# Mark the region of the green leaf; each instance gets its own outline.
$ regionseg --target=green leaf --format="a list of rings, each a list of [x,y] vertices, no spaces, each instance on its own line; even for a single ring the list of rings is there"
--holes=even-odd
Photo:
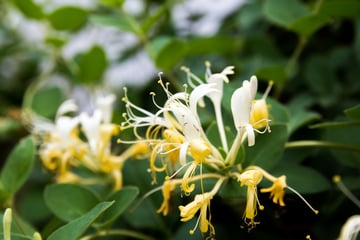
[[[333,17],[344,17],[351,18],[356,17],[359,15],[360,11],[360,2],[357,0],[327,0],[322,3],[318,12],[321,14]]]
[[[260,134],[256,135],[255,141],[255,145],[249,148],[245,142],[245,159],[244,164],[245,166],[254,165],[260,166],[266,170],[270,169],[276,165],[284,151],[285,147],[284,146],[287,140],[287,130],[286,125],[280,124],[275,125],[271,125],[271,132],[269,133]]]
[[[90,190],[80,185],[72,184],[54,184],[46,187],[44,192],[44,196],[45,202],[48,207],[56,216],[65,221],[70,221],[81,216],[87,212],[99,202],[99,198]]]
[[[100,215],[101,214],[113,204],[113,202],[102,202],[100,203],[99,203],[84,215],[76,219],[63,226],[54,232],[49,236],[48,240],[65,240],[63,239],[72,240],[77,240],[90,226]]]
[[[144,33],[148,33],[152,28],[160,19],[160,18],[165,16],[165,15],[168,10],[168,6],[167,2],[164,2],[153,14],[147,17],[145,21],[141,26],[141,28]]]
[[[51,24],[55,29],[60,30],[66,30],[73,31],[78,29],[82,27],[85,23],[87,19],[87,15],[88,15],[87,11],[81,8],[70,6],[66,6],[57,9],[51,13],[49,14],[48,18]]]
[[[150,43],[150,47],[148,49],[150,55],[153,59],[157,67],[161,68],[165,70],[169,70],[181,61],[185,56],[188,51],[187,45],[184,41],[174,38],[161,36],[156,38]]]
[[[19,10],[27,17],[31,19],[41,19],[45,16],[44,15],[42,8],[38,5],[36,4],[31,0],[14,0],[14,3]]]
[[[317,14],[315,15],[311,15],[305,16],[294,21],[289,25],[288,26],[289,29],[294,31],[301,35],[305,36],[309,36],[328,23],[330,19],[326,16],[325,16]]]
[[[260,68],[256,70],[255,75],[259,78],[270,80],[274,81],[275,84],[282,84],[287,78],[287,74],[284,66],[274,65],[276,66],[268,66],[260,67]]]
[[[330,188],[330,184],[328,180],[319,172],[312,168],[306,167],[301,165],[293,164],[284,164],[280,164],[271,172],[276,176],[286,175],[286,181],[288,185],[297,191],[302,194],[309,194],[321,192],[328,190]]]
[[[224,36],[212,36],[208,37],[196,37],[194,38],[189,40],[188,45],[189,49],[187,51],[193,55],[199,54],[220,53],[231,53],[242,47],[243,43],[243,39],[241,38],[236,38]]]
[[[35,94],[32,101],[31,106],[32,110],[42,116],[43,116],[47,118],[51,118],[55,116],[57,109],[63,101],[64,99],[64,95],[62,91],[59,87],[55,86],[45,86],[47,87],[40,88]]]
[[[350,126],[352,125],[345,126],[341,126],[326,129],[324,136],[324,140],[340,144],[347,145],[354,148],[359,148],[360,144],[360,138],[353,136],[360,136],[360,126]],[[338,149],[331,149],[331,152],[336,158],[339,162],[348,166],[353,167],[360,170],[360,152],[356,151],[352,151],[345,149],[344,150]]]
[[[1,181],[5,189],[9,192],[14,193],[18,191],[26,181],[32,170],[35,158],[35,146],[31,136],[27,136],[20,141],[11,152],[7,159],[3,168],[1,172]]]
[[[139,193],[139,189],[136,187],[125,186],[127,187],[124,187],[118,191],[113,193],[110,197],[107,198],[108,201],[114,201],[114,203],[109,209],[105,211],[102,217],[101,226],[107,225],[108,224],[116,220],[133,202],[136,198],[136,197]]]
[[[292,113],[288,127],[289,134],[293,133],[294,132],[301,127],[312,122],[321,118],[320,114],[316,113],[318,112],[314,112],[303,110],[299,111],[297,111]]]
[[[104,72],[106,69],[108,63],[106,57],[106,55],[102,47],[98,46],[94,46],[87,52],[82,54],[77,57],[78,69],[76,81],[80,83],[92,83],[96,81],[100,81]]]
[[[108,6],[113,7],[121,7],[125,1],[126,0],[100,0],[101,3]]]
[[[266,102],[269,108],[269,115],[272,124],[288,124],[290,120],[290,114],[287,108],[283,105],[277,101],[269,97],[267,99],[266,97]]]
[[[131,24],[130,25],[126,18],[122,15],[116,14],[118,15],[92,15],[89,20],[97,24],[110,27],[115,27],[118,29],[123,31],[136,33],[136,31]]]
[[[355,106],[347,109],[344,111],[347,117],[351,119],[351,120],[355,120],[359,121],[360,119],[360,104],[359,104]]]
[[[274,23],[287,28],[289,26],[295,21],[305,16],[310,14],[309,10],[304,4],[297,0],[266,0],[263,9],[264,14],[268,19],[270,21]]]

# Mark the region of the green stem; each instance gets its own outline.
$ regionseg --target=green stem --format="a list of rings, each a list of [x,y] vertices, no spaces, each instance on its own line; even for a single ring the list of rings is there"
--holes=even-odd
[[[308,140],[302,140],[300,141],[295,141],[289,142],[285,144],[285,148],[293,148],[310,147],[314,147],[331,148],[350,151],[360,152],[360,147],[349,145],[342,144],[331,142],[324,141]]]
[[[150,237],[140,233],[128,230],[120,229],[112,229],[110,230],[103,230],[87,236],[80,238],[80,240],[90,240],[97,237],[106,236],[117,236],[115,235],[121,236],[125,236],[134,238],[138,239],[147,240],[154,240],[154,238]]]

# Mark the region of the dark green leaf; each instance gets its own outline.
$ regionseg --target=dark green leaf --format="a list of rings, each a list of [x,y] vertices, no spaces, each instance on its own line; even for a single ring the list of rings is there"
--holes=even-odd
[[[285,68],[285,66],[263,66],[265,67],[260,67],[260,68],[256,70],[255,75],[259,78],[263,79],[270,80],[274,81],[275,84],[282,84],[287,78],[287,74]]]
[[[284,146],[287,140],[287,130],[286,125],[279,124],[277,125],[272,125],[270,134],[267,132],[263,134],[257,134],[255,140],[255,145],[251,147],[248,147],[245,141],[245,153],[246,151],[245,159],[245,163],[244,161],[245,166],[256,165],[261,167],[267,170],[275,166],[279,160],[285,148]]]
[[[110,201],[114,201],[114,204],[107,210],[106,211],[102,217],[101,225],[105,225],[110,223],[114,221],[132,204],[139,192],[138,187],[133,187],[127,186],[114,193],[106,200]]]
[[[77,60],[78,66],[78,71],[76,81],[82,83],[92,83],[96,81],[100,81],[108,63],[106,57],[106,55],[102,47],[98,46],[93,46],[89,51],[81,55],[79,55]]]
[[[327,0],[322,3],[318,12],[323,15],[325,15],[333,17],[348,17],[350,18],[358,16],[360,12],[360,2],[357,0]]]
[[[141,27],[143,32],[146,33],[148,33],[152,28],[155,24],[156,23],[160,20],[160,18],[165,16],[166,12],[167,10],[168,12],[168,6],[167,2],[164,2],[152,15],[147,17],[145,21],[142,25]]]
[[[266,17],[272,22],[279,25],[287,28],[289,26],[295,21],[305,16],[310,14],[309,9],[298,0],[266,0],[263,7],[263,11]]]
[[[347,109],[344,111],[347,117],[351,118],[350,119],[359,121],[360,119],[360,104],[359,104],[355,106]]]
[[[78,218],[72,221],[60,228],[54,232],[49,236],[48,240],[65,240],[63,239],[72,240],[77,240],[90,226],[100,215],[101,214],[113,204],[113,202],[102,202],[100,203],[99,203],[89,211],[85,214]]]
[[[99,202],[99,198],[91,191],[84,187],[80,185],[72,184],[53,184],[55,185],[50,185],[45,188],[44,195],[45,202],[48,207],[56,216],[65,221],[70,221],[81,216],[87,212]]]
[[[44,16],[43,10],[42,9],[39,5],[35,4],[32,0],[14,0],[14,3],[21,12],[27,17],[33,19],[42,19]]]
[[[11,152],[7,159],[3,168],[1,172],[1,181],[5,189],[10,192],[13,193],[17,192],[22,186],[25,182],[30,174],[31,170],[32,170],[35,158],[35,146],[31,137],[29,136],[22,139]]]
[[[235,38],[222,36],[213,36],[209,37],[197,37],[190,40],[189,40],[188,44],[189,50],[187,51],[193,55],[198,54],[221,53],[225,54],[226,53],[230,53],[242,47],[243,43],[243,39],[239,38]]]
[[[360,146],[360,138],[353,136],[360,136],[360,126],[353,126],[349,125],[351,126],[346,126],[326,129],[325,133],[324,140],[340,144],[347,145],[350,147],[359,148]],[[331,149],[331,151],[339,162],[348,166],[360,169],[360,151],[352,151],[345,149],[344,150],[338,149]]]
[[[316,14],[318,15],[311,15],[305,16],[294,21],[288,26],[289,29],[294,31],[301,35],[305,36],[309,36],[325,25],[329,22],[329,18],[325,16],[320,15]]]
[[[316,120],[318,120],[322,117],[318,114],[319,113],[302,110],[301,111],[297,111],[293,113],[292,113],[289,124],[288,125],[289,134],[293,133],[295,131],[299,128]]]
[[[67,30],[71,31],[76,30],[83,26],[85,23],[87,19],[87,11],[81,8],[69,6],[65,6],[57,9],[48,16],[48,18],[51,24],[55,29],[60,30]]]
[[[286,175],[287,186],[288,185],[297,191],[302,194],[309,194],[316,193],[328,190],[330,188],[330,184],[328,180],[319,172],[311,168],[295,164],[279,164],[279,166],[271,172],[276,176]]]

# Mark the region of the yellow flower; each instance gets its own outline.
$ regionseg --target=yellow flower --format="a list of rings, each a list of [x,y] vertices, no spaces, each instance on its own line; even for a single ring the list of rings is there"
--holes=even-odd
[[[256,223],[254,219],[257,214],[257,205],[259,205],[259,209],[263,211],[264,208],[259,202],[257,195],[257,186],[262,179],[263,175],[262,175],[261,171],[255,170],[247,170],[241,174],[237,175],[238,181],[240,181],[242,187],[243,186],[247,186],[247,198],[245,211],[244,215],[245,217],[245,221],[246,221],[250,220],[251,221],[247,224],[252,227],[256,225]]]
[[[266,98],[270,91],[274,81],[270,81],[268,87],[265,92],[261,99],[253,101],[250,116],[250,124],[256,129],[261,129],[265,127],[266,128],[265,130],[269,128],[269,107],[268,107],[266,102]]]
[[[157,211],[157,213],[162,213],[165,217],[168,213],[169,209],[169,201],[171,197],[171,192],[175,189],[176,185],[176,181],[170,180],[166,180],[163,184],[162,189],[163,197],[163,201],[161,206],[160,207]]]
[[[264,188],[259,191],[262,193],[270,192],[270,196],[275,204],[279,204],[281,206],[285,206],[284,199],[285,192],[285,188],[287,187],[286,181],[286,177],[285,175],[280,176],[280,177],[275,179],[272,186],[268,188]]]
[[[191,220],[200,209],[199,221],[199,225],[201,233],[206,233],[210,226],[210,231],[213,232],[213,227],[209,220],[207,218],[207,213],[213,194],[209,192],[208,192],[201,194],[197,194],[192,202],[191,202],[185,206],[179,206],[181,221],[185,222]],[[190,230],[190,234],[194,234],[194,230]]]

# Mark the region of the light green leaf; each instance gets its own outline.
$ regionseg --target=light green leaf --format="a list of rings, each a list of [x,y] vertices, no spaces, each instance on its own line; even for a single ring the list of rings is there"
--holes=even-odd
[[[136,33],[137,30],[132,27],[127,20],[123,15],[118,14],[116,15],[92,15],[89,20],[97,24],[110,27],[115,27],[118,29],[123,31]]]
[[[148,49],[150,55],[153,59],[157,67],[161,68],[165,70],[169,70],[177,64],[179,64],[185,56],[188,51],[187,44],[183,41],[175,38],[167,37],[162,36],[154,39],[151,43]]]
[[[271,125],[271,133],[257,134],[255,140],[255,145],[249,148],[245,142],[245,159],[244,164],[245,166],[254,165],[259,166],[267,170],[270,169],[276,165],[285,149],[285,144],[287,140],[287,130],[286,125],[281,124]]]
[[[45,86],[47,87],[40,88],[35,94],[32,100],[31,107],[33,111],[44,117],[49,118],[53,118],[56,113],[57,109],[63,101],[64,99],[64,94],[60,88],[56,86]]]
[[[99,199],[93,192],[86,188],[80,185],[72,184],[54,184],[46,187],[44,192],[44,196],[45,202],[48,207],[56,216],[65,221],[70,221],[83,215],[98,203]]]
[[[289,26],[295,21],[305,16],[310,14],[309,9],[301,2],[297,0],[266,0],[263,9],[264,15],[272,22],[279,25],[287,28]]]
[[[359,104],[355,106],[347,109],[344,111],[347,117],[351,119],[351,120],[355,120],[359,121],[360,119],[360,104]]]
[[[102,47],[98,46],[94,46],[87,52],[82,54],[77,57],[78,69],[76,81],[89,84],[98,81],[100,81],[108,63],[106,57],[106,55]]]
[[[11,152],[7,159],[3,168],[1,172],[1,181],[4,187],[8,192],[13,193],[17,192],[22,186],[25,182],[30,174],[33,167],[34,162],[35,158],[35,146],[31,136],[27,136],[20,141]]]
[[[110,197],[107,198],[107,201],[114,201],[114,203],[109,209],[105,211],[101,219],[101,224],[99,225],[103,226],[108,224],[116,220],[133,202],[136,198],[136,197],[139,193],[139,189],[136,187],[125,186],[127,187],[124,187],[118,191],[113,193]]]
[[[81,8],[70,6],[66,6],[57,9],[48,16],[48,18],[51,24],[55,29],[60,30],[66,30],[73,31],[78,29],[84,25],[87,19],[87,15],[88,15],[87,11]]]
[[[108,6],[113,7],[121,7],[125,1],[126,0],[100,0],[101,3]]]
[[[111,206],[114,202],[102,202],[100,203],[99,203],[89,211],[85,214],[78,218],[72,221],[58,229],[49,236],[48,240],[65,240],[63,239],[72,240],[77,240],[90,226],[103,212]]]
[[[44,16],[43,10],[42,9],[39,5],[35,4],[32,0],[14,0],[14,3],[19,10],[27,17],[33,19],[42,19]]]

